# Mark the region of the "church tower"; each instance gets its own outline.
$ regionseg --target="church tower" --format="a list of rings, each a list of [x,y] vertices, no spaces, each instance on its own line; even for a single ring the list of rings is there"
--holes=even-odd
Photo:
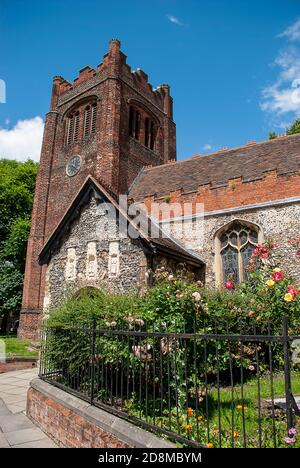
[[[154,90],[149,83],[146,73],[140,69],[132,71],[120,49],[120,42],[114,38],[110,43],[108,52],[104,57],[103,62],[95,69],[87,66],[80,70],[78,77],[71,83],[60,76],[54,76],[50,109],[46,117],[39,172],[37,179],[33,210],[31,231],[28,243],[22,307],[19,332],[20,338],[37,339],[43,305],[46,267],[38,264],[38,256],[43,246],[56,227],[86,178],[90,175],[115,194],[125,194],[140,170],[145,166],[156,166],[176,159],[176,130],[173,120],[172,99],[169,86],[164,84]]]

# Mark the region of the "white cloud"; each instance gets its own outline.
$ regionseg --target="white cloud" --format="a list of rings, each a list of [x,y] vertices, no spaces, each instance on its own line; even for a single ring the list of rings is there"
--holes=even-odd
[[[38,116],[33,118],[19,121],[17,123],[13,128],[9,129],[0,128],[0,158],[15,159],[22,161],[29,158],[39,162],[43,134],[44,124],[43,119]]]
[[[184,26],[184,23],[183,23],[176,17],[172,15],[167,15],[168,20],[173,23],[179,26]]]
[[[205,144],[202,148],[202,150],[206,151],[210,151],[212,148],[213,147],[209,144]]]
[[[300,112],[300,51],[296,48],[290,48],[281,52],[274,63],[280,70],[277,78],[275,82],[263,90],[261,108],[265,111],[281,115],[287,113],[298,115]]]
[[[300,49],[298,45],[286,44],[279,52],[272,65],[278,68],[278,73],[277,77],[273,83],[263,89],[262,94],[262,99],[260,105],[261,109],[267,113],[271,120],[272,124],[281,128],[283,120],[290,122],[300,115]],[[279,36],[295,42],[300,39],[300,18],[282,33]]]
[[[300,19],[297,20],[297,21],[290,26],[284,31],[280,34],[279,33],[279,37],[286,37],[290,40],[292,41],[299,40],[300,38]]]

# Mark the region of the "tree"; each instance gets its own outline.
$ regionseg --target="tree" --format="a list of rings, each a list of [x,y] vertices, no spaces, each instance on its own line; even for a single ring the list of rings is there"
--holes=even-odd
[[[8,317],[11,313],[15,314],[19,312],[22,296],[23,275],[25,266],[26,250],[27,241],[30,229],[30,223],[36,176],[38,169],[38,164],[30,160],[24,162],[2,159],[0,162],[0,317],[2,320],[1,330],[5,330]]]
[[[300,118],[298,119],[296,119],[290,126],[286,128],[286,133],[287,135],[291,135],[295,134],[300,133]],[[278,134],[277,135],[274,131],[270,131],[269,134],[269,139],[273,139],[277,138]]]
[[[300,133],[300,119],[296,119],[287,130],[287,135],[291,135],[293,134]]]
[[[269,137],[270,141],[272,139],[278,138],[276,137],[278,136],[275,132],[271,131],[269,133]]]

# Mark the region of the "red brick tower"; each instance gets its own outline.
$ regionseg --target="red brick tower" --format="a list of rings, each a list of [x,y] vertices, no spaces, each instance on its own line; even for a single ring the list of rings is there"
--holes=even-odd
[[[54,77],[50,109],[46,118],[39,173],[37,178],[30,237],[28,243],[22,307],[19,332],[19,338],[38,339],[41,314],[43,307],[45,268],[38,265],[38,255],[45,242],[56,226],[88,175],[103,183],[117,194],[126,193],[130,185],[143,166],[150,165],[159,165],[176,158],[176,134],[169,85],[162,85],[154,90],[148,82],[147,75],[140,69],[133,72],[126,63],[126,57],[120,50],[120,41],[113,39],[102,63],[95,70],[88,66],[80,70],[79,76],[71,83],[59,76]]]

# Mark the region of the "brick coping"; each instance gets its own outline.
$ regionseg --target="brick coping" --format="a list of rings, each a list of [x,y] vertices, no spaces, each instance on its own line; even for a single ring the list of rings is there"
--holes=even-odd
[[[126,445],[135,448],[176,448],[175,444],[160,438],[147,431],[132,424],[118,417],[96,407],[91,405],[87,402],[80,399],[38,378],[30,382],[29,395],[31,390],[38,392],[44,397],[55,402],[101,430],[113,436]],[[27,413],[30,418],[34,419],[29,412],[29,404],[27,407]],[[38,421],[35,422],[40,425]]]

